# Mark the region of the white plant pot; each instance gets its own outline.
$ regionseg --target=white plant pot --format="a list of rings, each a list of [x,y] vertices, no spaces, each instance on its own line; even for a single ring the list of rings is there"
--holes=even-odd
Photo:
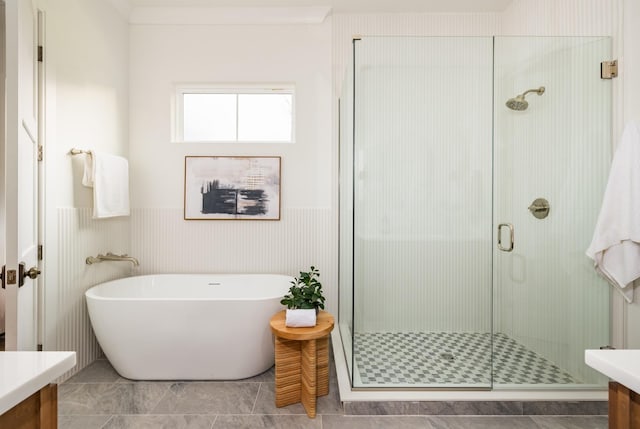
[[[312,327],[316,325],[316,309],[287,309],[286,312],[285,325],[288,327]]]

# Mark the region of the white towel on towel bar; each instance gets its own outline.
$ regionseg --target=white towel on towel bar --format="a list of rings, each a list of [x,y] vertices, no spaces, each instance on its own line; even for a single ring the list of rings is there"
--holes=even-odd
[[[130,215],[129,196],[129,184],[128,161],[122,157],[93,151],[89,151],[85,158],[84,172],[82,183],[84,186],[93,188],[93,219],[105,218]]]
[[[593,259],[596,271],[606,278],[611,285],[622,294],[627,302],[633,302],[633,281],[640,277],[640,123],[630,122],[626,126],[613,158],[608,181],[592,242],[586,252],[589,257]]]

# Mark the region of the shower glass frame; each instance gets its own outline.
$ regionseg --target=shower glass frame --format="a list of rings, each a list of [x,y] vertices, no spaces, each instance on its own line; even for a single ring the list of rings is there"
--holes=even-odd
[[[581,350],[609,344],[609,288],[595,274],[585,254],[608,172],[611,131],[611,83],[594,78],[600,61],[610,58],[611,42],[609,37],[495,37],[366,37],[355,41],[339,103],[339,328],[352,389],[559,389],[601,388],[607,382],[577,359]],[[576,383],[509,382],[496,368],[494,338],[507,331],[515,340],[576,375]],[[438,138],[449,128],[464,135],[437,148],[414,147],[415,153],[403,153],[400,144],[408,120],[420,118],[420,99],[438,99],[438,107],[428,112],[445,125]],[[474,377],[443,382],[430,376],[447,371],[448,350],[417,350],[422,343],[438,341],[434,333],[454,333],[444,343],[471,342],[483,353],[469,356],[476,362]],[[421,359],[424,380],[402,378],[402,364],[385,362],[379,348],[396,340],[398,332],[417,334],[418,347],[409,346],[397,352],[406,360]],[[453,207],[441,222],[441,242],[380,245],[375,237],[400,237],[399,241],[411,242],[414,235],[431,237],[439,228],[401,222],[417,210],[431,209],[432,214],[445,204]],[[394,198],[392,186],[384,183],[385,163],[403,166],[393,179],[400,183],[436,183],[429,199],[418,195],[407,202],[406,193]],[[431,285],[439,285],[420,296],[420,289],[397,291],[412,276],[396,277],[411,267],[427,267],[438,262],[438,273],[429,272]],[[538,230],[546,224],[530,215],[521,201],[548,191],[552,198],[548,232]],[[505,222],[516,225],[515,251],[503,252],[496,249],[497,224]],[[529,109],[515,113],[504,105],[508,99],[538,86],[548,86],[545,95],[529,94]],[[585,115],[571,111],[571,100],[578,99],[581,106],[598,106],[587,112],[586,124],[596,128],[575,138],[579,127],[573,123]],[[431,182],[418,176],[424,154],[436,152],[442,161],[431,164]],[[555,275],[563,280],[561,298],[552,303],[544,302],[557,291],[548,284],[536,289],[537,282],[553,280]],[[380,190],[380,200],[366,203],[358,200],[364,180],[369,180],[369,190]],[[377,162],[359,153],[358,143],[379,148],[383,154]],[[545,266],[568,252],[569,268],[546,272]],[[542,179],[531,179],[548,155],[555,169]],[[369,72],[369,88],[377,90],[362,100],[362,70]],[[579,139],[587,139],[592,158],[573,160],[582,150]],[[406,79],[427,70],[433,73],[422,82]],[[456,122],[454,114],[469,107],[474,113]],[[375,381],[374,370],[390,377],[391,383]],[[374,211],[382,201],[403,209],[396,213],[387,207]],[[421,125],[416,141],[434,131]],[[555,179],[567,181],[579,189],[568,191]],[[446,73],[443,82],[457,82],[452,88],[433,80]],[[402,77],[396,87],[384,80],[395,75]],[[484,86],[459,77],[465,74],[484,82]],[[554,135],[573,139],[564,147]],[[391,268],[388,261],[397,256],[404,259]],[[369,361],[364,364],[360,351],[368,349]],[[467,353],[454,347],[454,360]],[[524,272],[534,280],[528,282],[516,277]],[[402,123],[388,126],[382,121],[390,118]],[[531,147],[536,138],[546,139],[544,144]],[[469,195],[470,201],[455,198],[457,194]],[[452,237],[463,241],[448,248]],[[443,255],[463,262],[457,266]],[[534,183],[543,183],[546,189],[535,189]],[[546,135],[542,120],[550,121]],[[470,177],[461,177],[460,171],[470,171]],[[577,195],[589,194],[587,201],[580,200]],[[363,51],[366,43],[372,43],[370,52]],[[472,272],[463,272],[459,266],[471,267]],[[547,315],[547,308],[554,308],[555,315]],[[431,295],[436,303],[423,303]],[[371,364],[364,377],[362,366]],[[573,206],[561,200],[573,198]],[[518,319],[524,313],[532,320]],[[457,157],[462,165],[449,162]],[[560,323],[570,314],[574,319]],[[479,343],[477,334],[487,338]],[[533,309],[527,307],[533,296]]]

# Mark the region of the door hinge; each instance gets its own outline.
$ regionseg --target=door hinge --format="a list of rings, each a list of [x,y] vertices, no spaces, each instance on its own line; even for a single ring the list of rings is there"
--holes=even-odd
[[[37,256],[38,260],[43,260],[43,245],[38,245]]]
[[[601,62],[601,79],[610,79],[614,78],[618,76],[618,67],[617,60],[613,60],[611,61],[605,61]]]
[[[7,266],[3,265],[0,272],[0,282],[2,289],[5,289],[5,275],[6,267]]]
[[[43,147],[44,146],[40,145],[38,147],[38,161],[43,161]]]
[[[38,344],[37,347],[37,351],[43,351],[43,346],[42,344]]]
[[[39,62],[43,62],[43,46],[38,46],[37,55],[37,61]]]

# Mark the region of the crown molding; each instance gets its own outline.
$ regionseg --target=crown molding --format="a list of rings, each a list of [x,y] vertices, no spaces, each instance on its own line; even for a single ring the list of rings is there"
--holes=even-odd
[[[128,21],[129,19],[130,14],[132,10],[132,6],[130,2],[130,0],[108,0],[114,7],[123,18]]]
[[[321,24],[331,11],[331,7],[327,6],[311,7],[132,7],[129,16],[130,24],[147,25],[224,25],[259,24]]]

